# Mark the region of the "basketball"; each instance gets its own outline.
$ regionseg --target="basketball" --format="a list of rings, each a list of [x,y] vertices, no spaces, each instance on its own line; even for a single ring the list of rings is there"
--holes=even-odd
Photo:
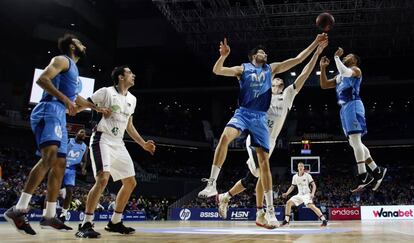
[[[321,30],[325,32],[329,32],[332,28],[335,22],[334,17],[329,13],[325,12],[320,14],[319,14],[317,18],[316,19],[316,26],[318,26]]]

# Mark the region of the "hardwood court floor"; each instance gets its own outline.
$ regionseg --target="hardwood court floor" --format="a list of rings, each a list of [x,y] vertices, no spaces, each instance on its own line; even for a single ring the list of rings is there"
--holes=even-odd
[[[0,223],[0,242],[50,242],[54,243],[63,242],[67,243],[76,242],[152,242],[203,242],[207,243],[218,242],[330,242],[338,243],[359,242],[373,242],[377,243],[382,242],[414,242],[414,221],[384,221],[380,222],[368,221],[331,221],[327,228],[321,228],[317,222],[292,222],[290,226],[272,230],[263,229],[255,226],[254,221],[202,221],[149,221],[145,222],[126,222],[125,224],[136,228],[137,232],[133,235],[120,235],[109,233],[103,229],[106,223],[102,222],[96,223],[95,229],[103,235],[100,239],[79,239],[75,238],[74,231],[66,232],[59,232],[51,230],[43,230],[39,228],[38,222],[32,222],[32,226],[39,233],[35,236],[29,236],[20,234],[6,222]],[[70,223],[71,227],[76,227],[76,223]]]

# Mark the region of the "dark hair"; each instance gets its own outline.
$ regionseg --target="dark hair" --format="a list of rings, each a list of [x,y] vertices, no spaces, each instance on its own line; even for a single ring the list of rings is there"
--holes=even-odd
[[[360,65],[361,61],[360,57],[357,55],[352,53],[352,54],[355,59],[357,67],[358,66]]]
[[[73,44],[73,39],[78,39],[75,35],[71,34],[65,34],[64,36],[59,38],[58,41],[58,47],[61,53],[67,55],[69,54],[70,50],[70,44]]]
[[[111,74],[111,78],[114,83],[114,85],[117,85],[119,83],[118,76],[120,75],[124,75],[125,69],[126,68],[130,68],[126,65],[121,65],[123,66],[118,66],[114,68]]]
[[[264,50],[265,52],[265,47],[263,45],[259,45],[249,51],[248,56],[250,63],[253,59],[253,55],[256,55],[259,50]]]

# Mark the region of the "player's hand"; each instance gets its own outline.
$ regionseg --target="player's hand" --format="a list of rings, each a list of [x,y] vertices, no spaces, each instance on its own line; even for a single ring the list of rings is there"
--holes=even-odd
[[[340,47],[337,48],[339,49],[335,52],[334,56],[342,57],[340,56],[342,56],[344,52],[342,48]]]
[[[156,146],[153,140],[149,140],[145,142],[143,146],[143,149],[147,151],[153,155],[156,149]]]
[[[99,107],[101,108],[98,108],[95,110],[99,113],[103,113],[101,114],[105,117],[103,118],[109,118],[111,116],[112,112],[113,111],[109,108],[103,107]]]
[[[219,51],[221,56],[226,57],[230,54],[230,48],[227,43],[227,38],[225,38],[223,39],[225,40],[220,42],[220,47]]]
[[[315,196],[312,194],[310,196],[311,201],[312,200],[313,200]]]
[[[315,39],[315,41],[319,43],[324,41],[327,40],[328,40],[328,35],[325,33],[321,33],[323,34],[318,34]]]
[[[325,48],[326,48],[328,44],[328,40],[327,40],[320,42],[317,48],[316,53],[318,55],[320,55]]]
[[[64,103],[67,110],[67,112],[70,116],[74,116],[78,113],[77,112],[76,104],[70,100],[68,99],[70,98],[66,98],[63,102]]]
[[[323,56],[320,61],[320,66],[321,68],[325,68],[330,64],[330,60],[325,56]]]
[[[287,193],[283,193],[282,196],[283,198],[287,198],[288,194]]]

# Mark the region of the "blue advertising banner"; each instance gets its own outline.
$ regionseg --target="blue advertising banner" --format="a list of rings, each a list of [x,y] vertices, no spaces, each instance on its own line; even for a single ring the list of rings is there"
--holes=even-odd
[[[124,221],[142,221],[146,220],[146,216],[145,212],[137,211],[129,211],[124,213],[123,218]],[[66,219],[68,221],[81,221],[83,220],[85,216],[83,212],[73,211],[69,211],[67,216]],[[113,213],[108,211],[105,211],[101,212],[95,212],[94,216],[94,220],[97,221],[107,221],[111,218],[112,214]],[[40,221],[40,220],[42,216],[42,210],[31,210],[28,215],[30,221]],[[0,209],[0,221],[5,221],[4,214],[4,213],[7,209]]]
[[[219,216],[217,208],[205,208],[207,209],[199,208],[173,208],[169,219],[174,220],[224,220]],[[256,208],[247,208],[243,209],[235,208],[230,208],[227,214],[227,220],[256,220]],[[276,207],[275,212],[276,216],[279,221],[283,220],[284,216],[284,207]]]

